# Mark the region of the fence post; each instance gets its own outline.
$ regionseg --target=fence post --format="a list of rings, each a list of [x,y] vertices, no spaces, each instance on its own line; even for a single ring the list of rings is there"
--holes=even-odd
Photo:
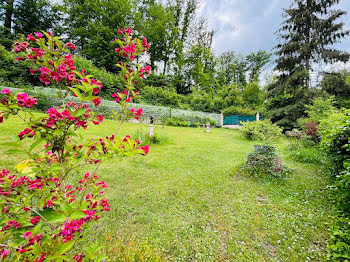
[[[221,111],[220,118],[220,125],[223,129],[223,115]]]

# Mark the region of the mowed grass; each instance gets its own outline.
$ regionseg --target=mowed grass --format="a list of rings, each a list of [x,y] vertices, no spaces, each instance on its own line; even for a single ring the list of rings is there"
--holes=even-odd
[[[146,243],[159,251],[165,259],[172,261],[326,261],[327,227],[332,212],[325,194],[326,180],[317,166],[293,162],[284,156],[286,141],[282,141],[279,147],[284,163],[293,169],[293,175],[282,180],[253,178],[237,172],[237,167],[244,162],[247,156],[253,149],[254,142],[245,140],[237,130],[211,129],[211,133],[205,133],[206,129],[156,126],[156,132],[165,132],[171,137],[172,143],[165,145],[151,145],[149,156],[120,159],[111,159],[104,161],[98,172],[99,176],[109,184],[107,195],[111,205],[111,209],[90,232],[90,239],[102,241],[117,239],[126,242],[132,239]],[[116,121],[106,120],[102,125],[89,127],[84,134],[88,137],[103,137],[113,133],[117,125]],[[4,142],[9,140],[9,136],[18,133],[25,127],[13,118],[0,125],[0,140]],[[12,168],[25,156],[0,154],[0,168]],[[120,135],[132,134],[141,127],[146,133],[147,125],[126,123],[121,127]],[[4,145],[0,145],[0,153],[8,148]]]

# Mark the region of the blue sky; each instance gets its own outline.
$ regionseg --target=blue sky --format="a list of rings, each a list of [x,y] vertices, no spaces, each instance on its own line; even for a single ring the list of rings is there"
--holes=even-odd
[[[201,6],[200,11],[201,15],[207,19],[210,27],[217,30],[214,40],[214,51],[217,54],[230,50],[245,54],[262,49],[270,52],[277,43],[274,33],[280,26],[283,20],[281,16],[284,8],[288,8],[293,0],[201,0]],[[341,19],[345,22],[345,28],[350,29],[350,0],[342,0],[334,7],[345,10],[349,13]],[[344,41],[336,46],[350,53],[350,36]]]

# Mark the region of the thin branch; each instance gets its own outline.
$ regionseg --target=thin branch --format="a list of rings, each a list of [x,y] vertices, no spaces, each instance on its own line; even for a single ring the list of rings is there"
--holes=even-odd
[[[13,247],[8,245],[3,244],[0,244],[0,247],[11,248],[13,248],[17,250],[19,250],[21,249],[17,247]]]
[[[118,126],[116,132],[115,130],[114,136],[116,136],[119,131],[120,128],[123,121],[123,117],[122,115]]]
[[[38,215],[42,218],[47,222],[48,222],[47,219],[46,219],[37,211],[29,207],[25,207],[26,208],[32,211]],[[11,203],[7,202],[6,204],[14,205],[19,206],[24,208],[24,206],[20,205],[21,204]]]

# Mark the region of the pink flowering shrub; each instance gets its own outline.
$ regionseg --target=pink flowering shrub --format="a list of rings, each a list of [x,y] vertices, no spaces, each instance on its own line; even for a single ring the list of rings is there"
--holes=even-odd
[[[132,108],[129,109],[131,103],[136,97],[140,96],[140,92],[136,91],[134,86],[138,79],[143,78],[150,73],[151,67],[146,65],[143,69],[138,63],[135,62],[135,58],[149,49],[149,45],[145,37],[141,40],[137,38],[132,38],[132,31],[130,28],[126,29],[122,28],[124,29],[118,30],[119,37],[114,40],[120,46],[114,50],[117,54],[124,58],[124,62],[120,61],[117,65],[121,70],[121,72],[124,76],[124,83],[125,87],[122,92],[118,90],[113,94],[114,101],[120,105],[122,114],[120,116],[114,113],[115,117],[120,119],[120,123],[118,128],[116,132],[118,131],[121,123],[127,119],[133,117],[138,120],[142,114],[142,108],[136,110]]]
[[[115,135],[97,139],[85,139],[77,134],[77,130],[85,130],[90,124],[97,125],[103,123],[104,115],[96,115],[86,102],[92,102],[96,108],[103,101],[97,96],[102,86],[98,80],[94,79],[84,71],[77,73],[70,50],[76,47],[71,43],[63,44],[58,37],[53,37],[50,33],[43,32],[28,35],[28,42],[15,43],[14,51],[19,54],[16,61],[29,60],[41,67],[37,70],[31,70],[32,74],[37,75],[44,84],[56,83],[63,90],[59,96],[63,104],[58,108],[50,108],[44,116],[37,117],[28,110],[37,103],[37,99],[25,93],[12,94],[8,88],[1,91],[4,98],[0,100],[0,123],[11,116],[17,116],[27,123],[27,127],[13,138],[13,145],[21,149],[12,150],[11,153],[22,151],[28,155],[28,159],[20,162],[12,172],[6,169],[0,170],[0,208],[1,212],[0,227],[0,253],[1,261],[101,261],[105,258],[98,251],[98,247],[85,253],[87,246],[84,233],[89,226],[99,220],[103,213],[111,209],[105,194],[108,185],[98,177],[97,171],[102,160],[107,157],[131,156],[137,154],[146,155],[150,147],[140,145],[129,136],[120,138]],[[141,66],[133,73],[130,64],[122,62],[121,66],[126,72],[127,89],[120,94],[118,102],[125,110],[124,120],[131,116],[138,118],[143,110],[126,110],[129,101],[139,94],[133,87],[135,76],[143,73]],[[130,57],[146,50],[146,46],[135,44],[141,41],[131,38],[131,30],[127,29],[124,40],[119,40],[128,49],[122,53]],[[80,102],[66,101],[69,94],[75,95]],[[22,142],[29,139],[33,140],[28,149]],[[91,172],[81,172],[84,167],[91,167]],[[135,50],[129,50],[133,41]]]

